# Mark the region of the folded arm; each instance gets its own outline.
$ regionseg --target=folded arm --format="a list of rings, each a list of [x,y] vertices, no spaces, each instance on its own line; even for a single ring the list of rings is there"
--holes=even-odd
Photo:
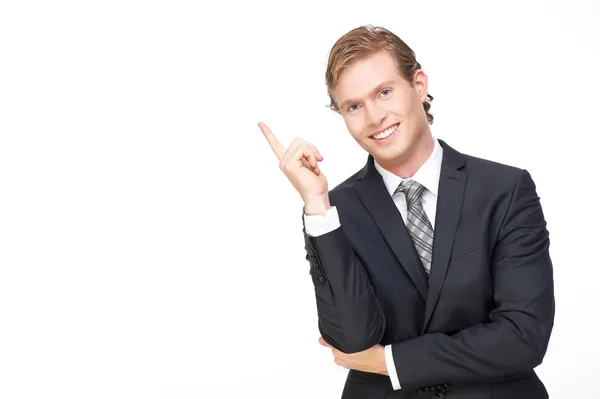
[[[490,322],[472,326],[455,334],[431,333],[392,345],[393,357],[401,387],[419,387],[437,384],[492,380],[511,373],[532,369],[541,363],[546,351],[554,321],[554,297],[552,264],[549,254],[549,236],[534,182],[528,172],[524,170],[519,174],[493,253],[491,269],[493,279],[495,308],[490,312]]]

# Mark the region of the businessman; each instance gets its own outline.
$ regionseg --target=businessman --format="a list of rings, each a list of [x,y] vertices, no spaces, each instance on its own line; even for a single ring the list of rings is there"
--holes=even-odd
[[[549,235],[534,181],[526,170],[463,154],[430,133],[433,120],[427,77],[410,48],[397,35],[381,27],[365,26],[350,30],[335,43],[329,55],[325,79],[333,110],[341,115],[351,135],[368,154],[365,166],[331,191],[318,163],[324,159],[314,145],[298,138],[286,149],[263,122],[258,124],[279,161],[280,168],[303,199],[305,247],[316,296],[320,343],[331,350],[335,363],[349,370],[341,398],[454,398],[535,399],[548,397],[547,391],[533,369],[543,361],[553,326],[554,314],[553,270],[549,252]]]

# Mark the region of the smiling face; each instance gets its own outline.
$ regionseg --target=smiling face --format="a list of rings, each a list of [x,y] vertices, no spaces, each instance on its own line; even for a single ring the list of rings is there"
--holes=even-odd
[[[355,61],[342,71],[335,87],[331,93],[349,131],[355,140],[383,166],[389,170],[411,164],[420,163],[420,159],[427,156],[428,148],[433,148],[427,115],[422,104],[427,100],[427,75],[421,70],[417,70],[414,75],[412,84],[402,76],[392,58],[387,51],[383,50]]]

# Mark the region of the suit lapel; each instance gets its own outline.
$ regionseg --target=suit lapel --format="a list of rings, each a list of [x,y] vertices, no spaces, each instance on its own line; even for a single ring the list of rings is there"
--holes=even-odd
[[[373,159],[370,155],[367,164],[359,176],[360,181],[354,187],[361,201],[373,219],[398,260],[404,268],[417,288],[424,301],[428,299],[428,289],[427,276],[401,216],[386,188],[381,176],[374,166]]]
[[[444,150],[438,192],[431,272],[429,283],[429,289],[426,304],[426,309],[422,333],[426,331],[429,322],[438,299],[445,279],[453,244],[459,221],[463,200],[467,174],[459,169],[464,165],[464,157],[441,140],[439,140]]]

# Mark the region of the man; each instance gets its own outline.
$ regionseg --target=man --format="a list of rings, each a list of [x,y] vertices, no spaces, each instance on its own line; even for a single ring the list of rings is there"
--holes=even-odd
[[[553,271],[549,253],[549,236],[534,183],[528,171],[463,154],[432,136],[429,126],[433,121],[427,77],[410,49],[401,39],[386,29],[367,26],[350,31],[335,43],[329,56],[326,78],[332,108],[342,116],[351,135],[369,154],[365,167],[329,192],[326,178],[317,165],[324,159],[315,146],[298,138],[285,150],[265,124],[258,124],[280,162],[280,167],[304,200],[304,227],[306,248],[316,295],[321,345],[331,348],[336,363],[350,370],[341,398],[529,398],[547,398],[549,394],[533,370],[543,360],[553,325],[554,313]]]

